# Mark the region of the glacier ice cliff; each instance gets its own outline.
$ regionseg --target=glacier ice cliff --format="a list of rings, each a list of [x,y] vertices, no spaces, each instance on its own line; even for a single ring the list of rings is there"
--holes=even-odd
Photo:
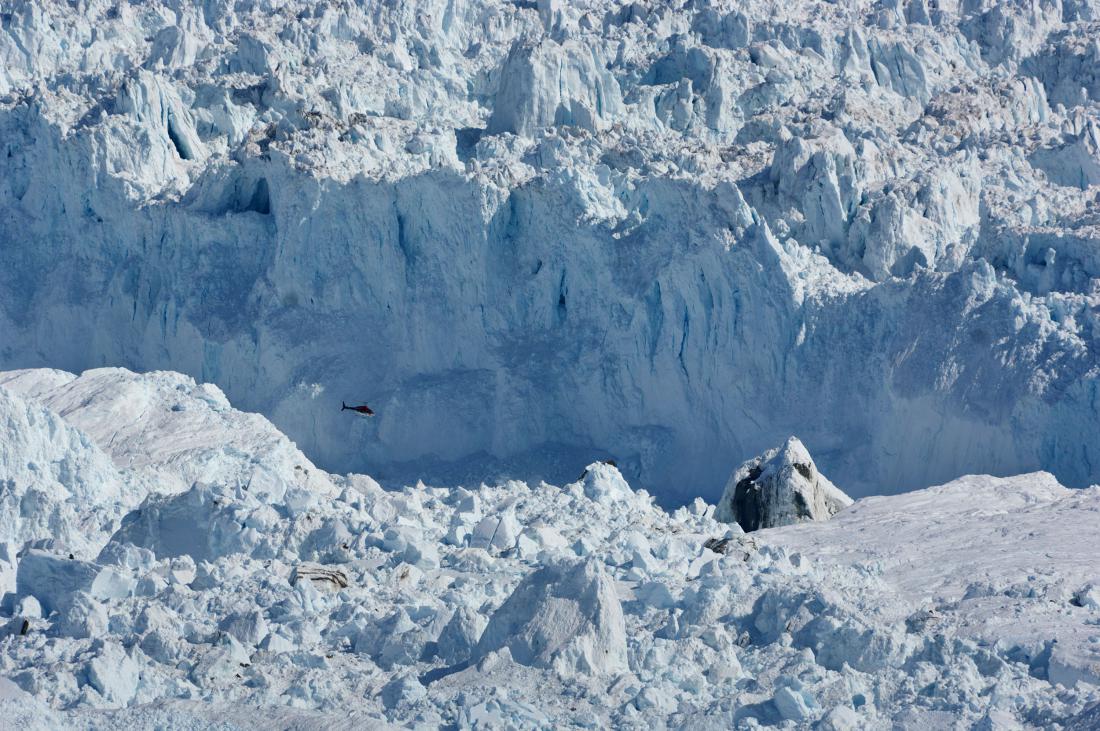
[[[930,485],[970,472],[1014,473],[1043,468],[1074,487],[1100,480],[1100,154],[1097,146],[1100,6],[1095,0],[815,2],[529,2],[307,3],[291,0],[64,4],[22,0],[5,4],[0,21],[0,367],[175,369],[218,385],[239,407],[264,413],[322,467],[392,479],[457,480],[499,470],[561,481],[593,458],[614,456],[628,477],[673,503],[701,493],[714,500],[733,467],[797,432],[827,474],[854,496]],[[335,407],[342,398],[367,399],[380,416],[350,423]]]

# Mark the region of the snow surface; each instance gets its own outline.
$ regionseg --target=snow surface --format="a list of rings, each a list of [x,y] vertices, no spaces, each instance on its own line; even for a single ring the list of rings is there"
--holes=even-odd
[[[235,411],[217,389],[176,373],[98,369],[76,376],[49,369],[0,373],[1,464],[24,467],[0,487],[0,543],[11,566],[0,607],[0,722],[9,729],[213,728],[593,728],[1092,729],[1100,712],[1100,487],[1067,490],[1046,472],[1009,478],[969,477],[929,490],[857,501],[830,520],[744,533],[712,519],[715,508],[699,500],[670,514],[627,484],[615,466],[594,462],[577,482],[559,486],[513,482],[474,488],[409,487],[386,492],[367,475],[332,475],[317,469],[262,416]]]
[[[216,384],[240,406],[263,413],[328,470],[452,484],[495,474],[569,480],[576,464],[613,456],[629,478],[669,504],[718,495],[732,468],[795,433],[827,473],[854,496],[924,487],[975,471],[1008,474],[1045,469],[1075,488],[1100,480],[1100,156],[1100,4],[1095,0],[836,0],[667,2],[655,0],[426,0],[411,2],[15,0],[0,7],[0,366],[170,368]],[[350,422],[340,400],[368,400],[379,416]]]

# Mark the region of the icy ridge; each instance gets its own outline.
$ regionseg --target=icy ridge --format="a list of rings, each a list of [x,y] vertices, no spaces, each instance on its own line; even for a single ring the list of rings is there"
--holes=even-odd
[[[454,482],[475,472],[568,479],[562,464],[609,455],[669,504],[703,493],[714,500],[734,466],[797,432],[827,472],[854,495],[926,486],[969,472],[1014,473],[1044,468],[1075,487],[1100,479],[1098,372],[1098,17],[1096,0],[1025,2],[632,2],[306,3],[293,0],[63,4],[22,0],[4,6],[0,43],[0,366],[171,368],[217,384],[241,406],[266,414],[320,464],[394,480],[424,476]],[[363,398],[379,407],[376,422],[349,426],[334,407],[343,398]]]
[[[300,456],[262,417],[237,413],[211,388],[177,374],[103,369],[76,377],[53,370],[0,374],[0,413],[37,415],[11,428],[11,455],[51,453],[73,465],[73,480],[95,481],[105,492],[124,480],[149,487],[140,504],[105,526],[112,534],[104,547],[53,540],[51,526],[36,526],[4,540],[16,542],[18,580],[0,606],[0,718],[25,728],[167,726],[194,728],[529,727],[1041,728],[1086,727],[1100,698],[1100,581],[1094,562],[1100,487],[1069,491],[1046,473],[1007,478],[969,477],[935,489],[859,501],[828,521],[755,532],[751,538],[711,518],[714,508],[699,500],[670,514],[630,487],[615,466],[594,462],[578,481],[560,487],[516,482],[473,488],[410,487],[385,492],[369,476],[321,474]],[[286,491],[260,490],[240,463],[268,468],[288,485]],[[196,475],[192,461],[202,463],[206,480],[179,492],[178,483]],[[79,519],[99,514],[92,498],[74,504]],[[0,525],[7,526],[18,508],[0,499]],[[107,454],[134,456],[132,467],[106,465]],[[66,503],[65,493],[44,496],[42,510]],[[59,443],[42,422],[73,436]],[[178,458],[139,460],[139,450]],[[64,404],[64,418],[42,404]]]

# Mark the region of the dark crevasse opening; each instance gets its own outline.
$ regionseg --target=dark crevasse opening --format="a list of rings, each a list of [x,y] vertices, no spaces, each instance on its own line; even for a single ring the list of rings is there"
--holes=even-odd
[[[194,157],[194,153],[176,125],[174,115],[168,114],[167,131],[170,140],[177,153],[182,160],[192,160]]]
[[[245,202],[243,194],[238,202],[238,206],[235,212],[243,212],[250,211],[265,215],[271,214],[271,205],[269,185],[266,178],[259,178],[252,190],[251,195]]]
[[[456,153],[461,161],[465,162],[476,156],[476,147],[485,131],[483,128],[470,127],[455,129],[456,145]]]

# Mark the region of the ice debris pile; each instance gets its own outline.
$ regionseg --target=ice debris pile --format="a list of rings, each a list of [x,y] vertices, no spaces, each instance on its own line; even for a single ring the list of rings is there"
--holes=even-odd
[[[976,728],[1086,728],[1100,707],[1099,487],[1069,491],[1045,473],[1007,479],[974,478],[902,496],[861,500],[829,520],[745,533],[712,518],[714,508],[699,500],[670,514],[630,487],[614,465],[594,461],[577,482],[561,486],[516,482],[473,488],[410,487],[387,492],[366,475],[321,472],[264,418],[232,409],[218,389],[175,373],[98,369],[80,376],[41,369],[0,374],[0,456],[10,478],[1,483],[0,718],[8,728],[436,728]]]
[[[791,437],[780,447],[772,449],[742,464],[730,478],[717,506],[715,519],[729,523],[737,523],[745,532],[814,520],[826,520],[853,502],[850,498],[820,473],[804,445],[796,437]]]
[[[494,474],[570,479],[580,459],[614,455],[626,475],[671,505],[702,493],[714,501],[740,462],[798,433],[828,475],[853,495],[928,486],[968,473],[1049,470],[1075,488],[1100,480],[1100,365],[1100,152],[1100,7],[1095,0],[841,0],[835,1],[491,0],[372,3],[302,0],[17,1],[3,5],[0,22],[0,366],[171,368],[217,384],[242,408],[263,412],[319,464],[335,471],[368,471],[383,480]],[[368,399],[380,416],[352,426],[334,407],[343,397]]]

